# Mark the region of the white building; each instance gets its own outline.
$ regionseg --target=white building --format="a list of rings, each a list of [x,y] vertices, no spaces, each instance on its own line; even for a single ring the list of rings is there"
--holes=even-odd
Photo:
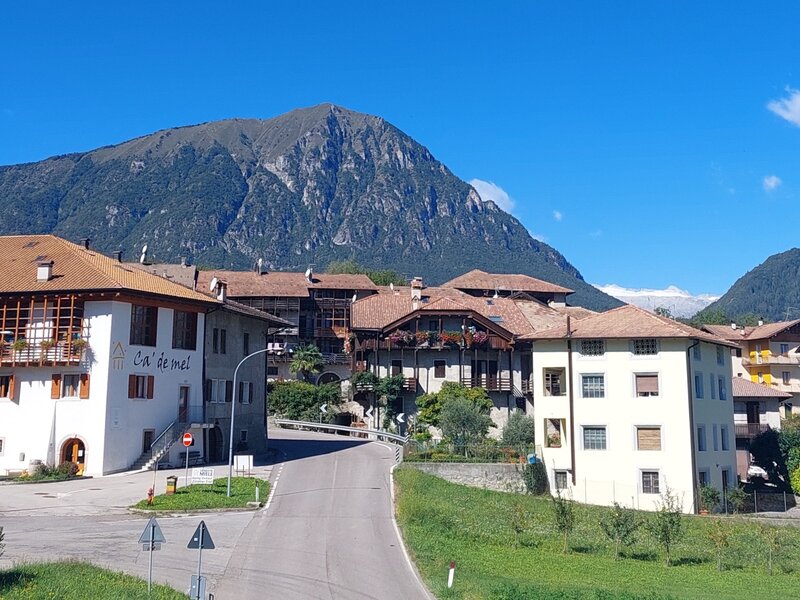
[[[583,502],[608,505],[614,502],[652,511],[660,494],[669,488],[681,496],[685,512],[697,510],[697,488],[706,483],[719,489],[736,484],[736,465],[731,378],[730,343],[712,335],[631,306],[626,306],[523,336],[533,342],[532,386],[538,435],[552,490],[561,490]]]
[[[36,459],[49,464],[75,462],[83,474],[100,475],[129,469],[143,456],[149,455],[152,442],[174,439],[185,431],[192,431],[197,441],[194,449],[202,453],[203,389],[203,343],[205,312],[220,302],[168,280],[129,267],[88,248],[49,235],[1,236],[0,253],[4,258],[0,289],[0,472],[24,470]],[[177,465],[180,445],[173,446],[165,458]]]

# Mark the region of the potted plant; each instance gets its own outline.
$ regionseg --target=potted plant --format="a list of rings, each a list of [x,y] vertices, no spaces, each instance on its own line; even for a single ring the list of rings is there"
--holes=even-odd
[[[473,338],[472,342],[474,346],[482,346],[488,342],[489,336],[487,332],[481,331],[477,331],[473,334]]]
[[[39,342],[39,344],[40,348],[45,352],[46,352],[53,348],[56,344],[55,340],[51,339],[45,339]]]
[[[417,331],[414,336],[417,346],[426,346],[429,342],[430,336],[428,331]]]
[[[473,342],[474,334],[472,330],[468,329],[463,334],[464,343],[467,348],[471,348],[473,344]]]
[[[700,487],[699,493],[700,503],[700,514],[705,515],[709,514],[710,511],[720,503],[720,493],[717,489],[710,485],[707,484]]]
[[[29,347],[29,343],[26,339],[22,338],[18,338],[13,342],[11,346],[14,351],[20,352],[25,350]]]
[[[559,434],[550,434],[547,438],[547,443],[548,447],[553,448],[561,448],[561,439]]]
[[[76,338],[71,341],[71,345],[73,353],[78,354],[82,353],[88,345],[88,341],[82,338]]]

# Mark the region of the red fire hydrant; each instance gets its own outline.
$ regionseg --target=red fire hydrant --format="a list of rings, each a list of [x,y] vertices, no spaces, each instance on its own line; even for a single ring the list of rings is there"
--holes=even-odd
[[[154,496],[154,488],[150,487],[147,492],[147,503],[148,505],[152,505]]]

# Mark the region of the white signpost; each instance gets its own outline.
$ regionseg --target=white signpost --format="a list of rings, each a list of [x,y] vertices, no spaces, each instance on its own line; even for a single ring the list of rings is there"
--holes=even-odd
[[[199,468],[192,468],[192,473],[191,480],[192,484],[210,485],[213,484],[214,474],[214,468],[201,467]]]
[[[139,539],[139,543],[142,544],[143,551],[149,552],[148,577],[148,594],[150,593],[152,584],[152,575],[153,553],[155,551],[160,550],[161,543],[165,543],[166,540],[155,518],[151,517],[145,529]]]

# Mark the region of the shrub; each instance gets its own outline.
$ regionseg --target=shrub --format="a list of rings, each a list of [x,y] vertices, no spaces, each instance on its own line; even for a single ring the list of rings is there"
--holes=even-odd
[[[727,501],[728,505],[732,507],[734,513],[739,513],[747,500],[747,494],[741,487],[737,486],[738,487],[730,488],[726,493]]]
[[[532,416],[528,416],[520,411],[515,411],[509,418],[502,435],[502,444],[513,448],[520,451],[533,447],[535,439],[535,421]]]
[[[532,464],[525,464],[522,469],[521,474],[527,493],[535,495],[542,495],[546,493],[548,488],[548,480],[546,470],[544,464],[540,462]]]
[[[439,392],[424,394],[416,398],[416,402],[418,410],[418,419],[420,423],[440,427],[440,418],[443,407],[452,400],[458,398],[465,398],[477,407],[481,413],[488,415],[494,404],[484,388],[469,388],[454,382],[444,382]]]
[[[561,496],[561,492],[557,491],[556,495],[552,497],[552,506],[554,523],[556,528],[563,536],[563,553],[567,554],[568,548],[568,541],[569,535],[574,529],[576,519],[574,505],[574,501]]]
[[[611,511],[607,512],[600,520],[599,524],[601,529],[606,536],[614,545],[614,555],[615,559],[619,559],[620,549],[621,545],[630,546],[635,540],[635,534],[637,530],[641,525],[641,521],[637,519],[635,511],[623,507],[615,502]]]
[[[657,509],[652,518],[645,522],[645,527],[657,544],[664,550],[666,566],[671,566],[671,551],[676,543],[681,540],[685,532],[683,524],[682,505],[676,494],[668,488],[662,494]]]
[[[269,393],[269,405],[272,413],[288,419],[310,421],[318,421],[321,415],[320,408],[321,404],[327,404],[332,408],[337,406],[341,403],[340,387],[338,383],[334,383],[317,386],[309,383],[297,381],[271,383]],[[335,410],[330,410],[321,417],[329,420],[335,418]]]
[[[770,576],[773,574],[773,565],[775,560],[779,558],[783,547],[783,539],[781,530],[777,527],[773,527],[766,525],[760,525],[759,536],[763,544],[766,551],[767,561],[767,571]]]
[[[723,564],[724,550],[728,547],[731,533],[730,526],[721,519],[717,519],[714,525],[708,532],[708,536],[714,547],[717,558],[717,571],[723,571]]]
[[[714,487],[710,485],[702,485],[699,491],[701,509],[711,511],[720,503],[720,492]]]
[[[450,399],[442,408],[440,419],[440,424],[443,434],[452,440],[457,447],[463,447],[464,455],[468,457],[468,446],[483,440],[492,424],[492,419],[466,397]]]

